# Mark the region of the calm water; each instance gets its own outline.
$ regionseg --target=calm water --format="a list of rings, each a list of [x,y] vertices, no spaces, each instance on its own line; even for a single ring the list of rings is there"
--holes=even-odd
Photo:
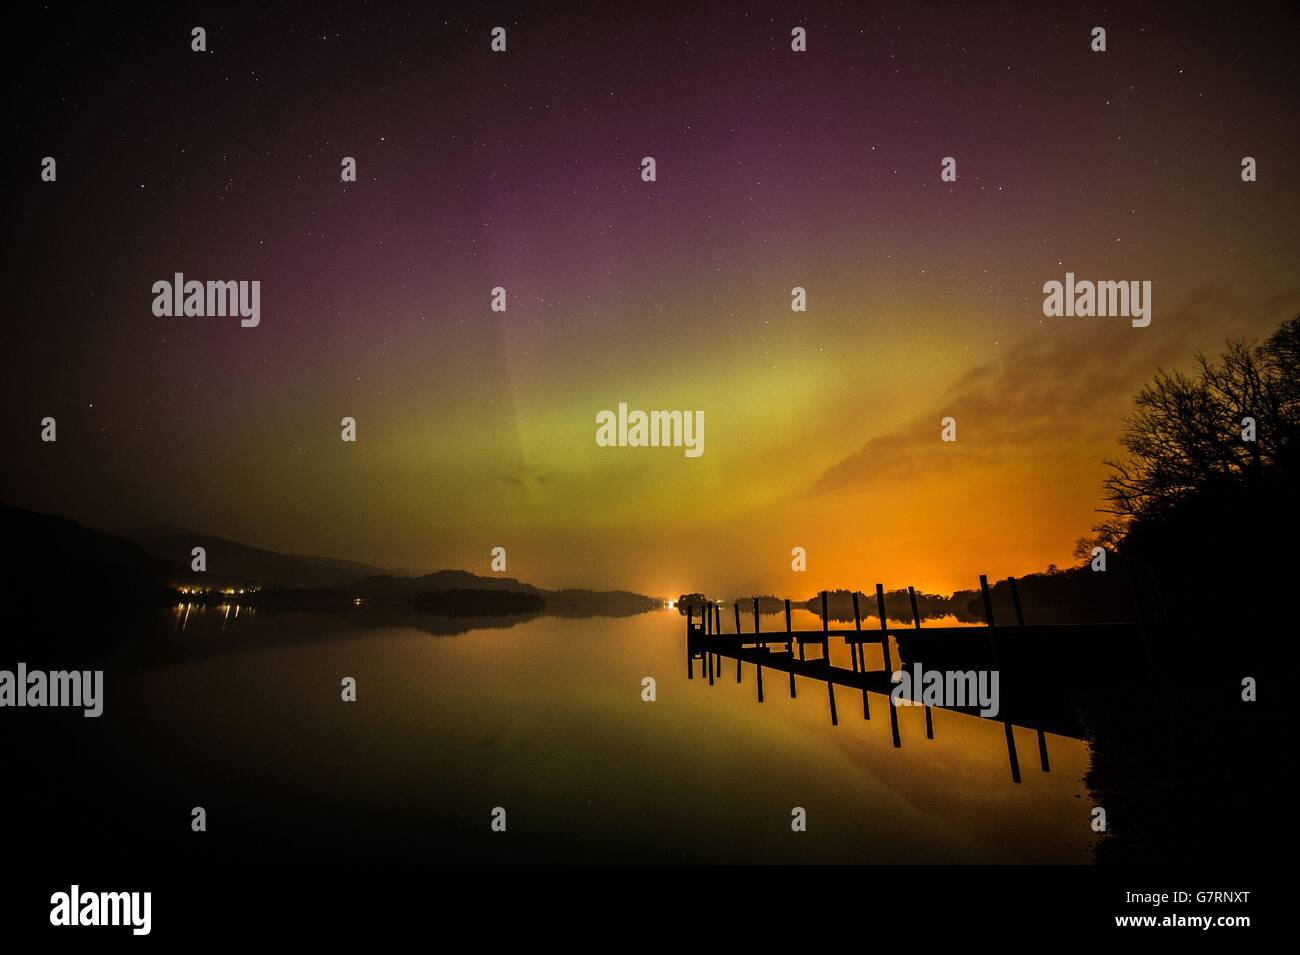
[[[739,685],[730,659],[716,685],[687,677],[683,618],[672,611],[624,619],[540,619],[453,635],[437,635],[356,615],[255,614],[211,609],[171,613],[157,635],[181,652],[222,651],[187,662],[110,669],[104,718],[76,726],[83,749],[129,770],[126,797],[146,810],[138,826],[176,833],[156,838],[160,852],[180,852],[204,837],[203,853],[240,859],[638,861],[1087,862],[1092,842],[1083,777],[1089,757],[1084,742],[1049,735],[1052,772],[1040,772],[1034,731],[1016,728],[1024,782],[1011,783],[1002,725],[940,710],[934,714],[936,740],[926,740],[921,708],[900,708],[902,749],[892,747],[886,697],[872,697],[872,721],[862,720],[860,693],[839,690],[840,726],[829,725],[825,684],[800,678],[797,700],[789,700],[787,675],[765,670],[766,703],[757,704],[754,670],[747,666]],[[189,806],[205,806],[210,830],[201,838],[188,833]],[[358,702],[340,701],[340,680],[356,678]],[[490,812],[505,807],[509,831],[490,832]],[[791,809],[807,809],[808,832],[791,832]],[[642,678],[657,680],[657,701],[641,701]]]

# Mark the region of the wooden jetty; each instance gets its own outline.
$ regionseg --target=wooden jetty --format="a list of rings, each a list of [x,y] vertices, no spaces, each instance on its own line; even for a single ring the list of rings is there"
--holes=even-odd
[[[1142,636],[1140,624],[1114,624],[1025,626],[1015,578],[1008,578],[1016,622],[1013,627],[996,624],[988,580],[980,576],[985,625],[981,626],[923,628],[914,589],[908,588],[912,620],[909,625],[890,626],[882,584],[875,584],[877,628],[863,629],[859,593],[853,592],[853,627],[831,627],[826,590],[821,592],[821,629],[795,631],[791,625],[791,601],[784,601],[784,630],[762,631],[758,598],[752,600],[753,631],[742,632],[740,603],[734,605],[735,630],[724,632],[722,604],[706,601],[697,617],[694,606],[686,606],[688,678],[694,679],[696,660],[710,687],[722,678],[722,659],[735,659],[737,684],[747,662],[755,668],[757,701],[764,702],[764,669],[787,673],[789,697],[797,698],[796,676],[825,683],[831,725],[839,725],[836,687],[861,693],[863,719],[871,719],[870,694],[882,695],[890,720],[894,748],[902,745],[896,706],[889,699],[895,688],[893,650],[897,648],[900,667],[918,662],[925,670],[996,670],[999,674],[999,707],[995,717],[982,717],[977,705],[938,707],[1003,723],[1012,780],[1019,783],[1021,774],[1013,727],[1018,724],[1036,732],[1041,771],[1051,771],[1045,733],[1075,738],[1084,735],[1065,686],[1088,677],[1088,662],[1100,656],[1097,649],[1131,645]],[[831,640],[839,640],[849,649],[850,668],[831,663]],[[912,705],[924,705],[927,739],[935,739],[933,707],[899,694]],[[880,646],[884,669],[867,669],[865,646]],[[809,646],[817,648],[815,657],[808,654]]]

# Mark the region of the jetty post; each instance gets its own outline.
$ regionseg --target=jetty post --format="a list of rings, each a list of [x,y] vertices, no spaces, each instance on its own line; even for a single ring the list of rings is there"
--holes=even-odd
[[[705,645],[705,656],[707,660],[707,673],[709,685],[713,686],[714,682],[715,656],[710,645],[712,641]],[[711,602],[700,609],[705,613],[712,617]]]
[[[791,602],[789,598],[784,599],[785,622],[787,638],[787,652],[793,662],[793,640],[791,622]],[[796,692],[795,675],[792,667],[789,672],[789,688],[791,700],[796,698]]]
[[[856,641],[854,645],[853,668],[856,672],[866,673],[864,645],[861,639],[861,623],[859,593],[855,588],[852,595]],[[863,718],[870,720],[869,699],[864,679],[862,691]]]
[[[861,638],[861,624],[860,615],[859,592],[855,589],[852,594],[852,599],[855,629],[858,640],[851,644],[851,667],[854,672],[865,671],[865,660],[859,661],[859,656],[862,651]]]
[[[881,631],[881,642],[886,674],[892,678],[893,669],[892,664],[892,657],[889,647],[889,637],[885,606],[883,585],[877,582],[875,586],[877,609]],[[891,693],[889,706],[892,740],[895,748],[901,748],[901,738],[898,720],[897,707]]]
[[[741,640],[742,642],[739,602],[735,600],[734,604],[736,631],[738,651],[741,648]],[[737,657],[736,682],[741,683],[742,667],[742,660],[738,652]]]
[[[915,591],[913,587],[909,585],[908,589],[910,605],[912,613],[914,630],[920,631],[921,623]],[[934,739],[931,707],[924,704],[924,694],[922,693],[927,735],[927,739]]]
[[[1024,627],[1024,617],[1016,578],[1012,576],[1007,578],[1016,618],[1017,626]],[[1045,734],[1043,729],[1038,728],[1036,732],[1040,761],[1041,772],[1050,772],[1050,764]]]
[[[831,719],[832,725],[838,725],[838,722],[829,654],[828,611],[828,595],[824,589],[821,593],[821,611],[823,635],[822,637],[823,665],[826,671],[826,678]]]
[[[882,633],[882,649],[886,674],[893,674],[892,658],[889,646],[889,639],[883,588],[882,584],[877,583],[875,587],[879,620]]]
[[[688,679],[693,679],[693,644],[692,621],[693,611],[688,601],[686,609],[687,656],[688,672]]]
[[[995,618],[991,598],[991,593],[986,575],[981,574],[979,578],[986,620],[988,628],[988,637],[993,659],[994,667],[1001,671],[997,647]],[[1003,723],[1013,782],[1020,783],[1021,777],[1017,753],[1014,738],[1012,724],[1004,719]]]

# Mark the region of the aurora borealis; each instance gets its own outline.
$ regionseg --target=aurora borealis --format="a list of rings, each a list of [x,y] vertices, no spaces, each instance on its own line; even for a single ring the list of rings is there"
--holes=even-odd
[[[1049,14],[1008,6],[805,4],[613,7],[595,4],[535,13],[487,3],[451,19],[413,3],[400,14],[348,7],[294,15],[169,5],[159,13],[44,12],[21,24],[8,149],[9,289],[2,385],[6,458],[0,500],[110,529],[166,522],[270,549],[425,570],[452,566],[487,574],[490,548],[507,548],[510,575],[544,586],[620,587],[665,596],[687,591],[794,593],[876,582],[944,591],[1069,560],[1074,541],[1094,522],[1103,468],[1137,388],[1159,367],[1177,367],[1235,335],[1258,337],[1300,311],[1294,9],[1264,5],[1206,13],[1137,4]],[[1152,323],[1043,316],[1042,286],[1067,274],[1153,283]],[[175,275],[261,282],[261,323],[153,314],[152,284]],[[618,406],[702,410],[707,450],[598,447],[595,415]],[[57,444],[38,440],[42,417],[58,419]],[[808,52],[790,51],[791,27],[807,27]],[[808,573],[790,572],[793,546],[808,549]],[[939,442],[940,418],[957,419],[958,441]],[[190,51],[192,26],[207,28],[208,53]],[[343,416],[356,418],[357,443],[339,441]],[[488,49],[496,24],[508,29],[507,52]],[[1107,28],[1107,52],[1089,50],[1093,26]],[[792,287],[807,288],[808,311],[790,311]],[[356,157],[357,182],[340,182],[342,158]],[[508,289],[508,311],[489,309],[492,288]],[[1244,156],[1258,160],[1258,182],[1240,179]],[[40,181],[43,156],[57,159],[57,181]],[[945,156],[956,157],[956,182],[939,180]],[[656,157],[657,181],[640,178],[644,156]]]

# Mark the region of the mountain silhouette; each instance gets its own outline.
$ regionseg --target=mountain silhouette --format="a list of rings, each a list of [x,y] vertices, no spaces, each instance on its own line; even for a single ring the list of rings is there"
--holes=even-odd
[[[95,623],[78,631],[121,634],[132,616],[144,609],[168,606],[178,600],[177,586],[197,585],[210,589],[234,586],[261,588],[242,600],[270,609],[328,610],[353,607],[357,598],[392,608],[455,606],[459,612],[493,616],[524,611],[573,616],[623,616],[659,609],[661,600],[627,591],[546,590],[510,577],[486,577],[453,568],[419,576],[344,560],[281,554],[163,523],[111,534],[91,529],[65,518],[0,505],[0,530],[6,541],[0,595],[11,606],[30,614],[32,626],[45,627],[58,618],[60,631],[66,633],[71,616],[82,614]],[[191,570],[192,549],[198,545],[206,548],[207,572]]]
[[[296,588],[330,587],[351,585],[364,578],[381,576],[410,577],[418,572],[379,567],[350,561],[302,555],[288,555],[253,547],[234,541],[192,531],[169,524],[157,524],[149,527],[108,532],[113,535],[139,544],[152,556],[171,562],[188,571],[193,547],[205,547],[208,573],[217,577]],[[185,580],[197,579],[197,575],[186,573]]]
[[[170,602],[171,565],[149,554],[140,544],[95,531],[69,519],[0,505],[0,530],[6,542],[0,562],[0,594],[10,623],[2,644],[33,659],[62,661],[67,653],[87,648],[106,648],[125,635],[132,618],[141,608],[164,607]]]
[[[462,570],[443,570],[421,576],[385,574],[372,576],[355,582],[352,587],[358,594],[367,596],[412,595],[451,590],[478,590],[509,591],[531,594],[542,594],[546,591],[511,577],[484,577]]]

